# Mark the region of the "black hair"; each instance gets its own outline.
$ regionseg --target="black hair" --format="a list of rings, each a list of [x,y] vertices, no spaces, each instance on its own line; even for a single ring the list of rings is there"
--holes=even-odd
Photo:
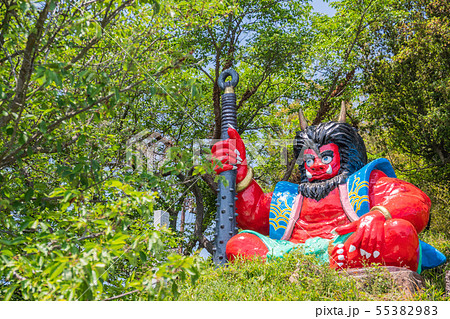
[[[355,128],[346,123],[334,122],[327,122],[314,126],[309,126],[304,130],[297,132],[294,141],[294,155],[297,159],[301,176],[300,187],[305,196],[314,198],[317,197],[323,198],[333,189],[340,184],[345,182],[348,176],[360,169],[367,163],[367,157],[365,145],[363,140]],[[306,170],[303,164],[303,151],[309,148],[318,149],[321,147],[321,146],[331,143],[338,145],[341,162],[340,163],[340,169],[337,176],[329,180],[309,182],[306,176]],[[325,188],[332,188],[326,191],[326,194],[317,194],[322,192],[316,187],[308,189],[306,183],[321,185]]]

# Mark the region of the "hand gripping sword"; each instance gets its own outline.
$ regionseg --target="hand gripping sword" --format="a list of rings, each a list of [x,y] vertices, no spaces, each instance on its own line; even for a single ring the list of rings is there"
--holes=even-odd
[[[220,173],[228,182],[226,187],[220,180],[218,190],[216,224],[216,234],[213,260],[216,265],[225,264],[227,261],[225,252],[226,244],[231,237],[237,234],[235,207],[236,191],[236,170],[231,170]],[[236,95],[233,88],[238,84],[239,78],[237,72],[232,69],[227,69],[221,73],[218,79],[219,88],[225,93],[222,96],[222,110],[221,133],[221,139],[224,140],[229,138],[227,130],[230,125],[237,129],[236,102]],[[231,81],[225,82],[225,79],[231,75]]]

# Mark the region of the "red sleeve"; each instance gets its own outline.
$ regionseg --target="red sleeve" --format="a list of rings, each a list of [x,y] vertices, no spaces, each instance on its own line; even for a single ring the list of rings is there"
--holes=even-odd
[[[419,234],[427,225],[429,217],[429,211],[431,206],[431,202],[428,196],[415,186],[410,183],[394,178],[387,177],[382,171],[375,170],[370,174],[369,193],[370,206],[384,206],[390,213],[393,218],[403,219],[408,221],[413,225]]]
[[[237,194],[236,211],[238,214],[236,220],[239,227],[246,230],[252,230],[265,235],[269,235],[269,218],[270,204],[272,196],[272,193],[264,194],[260,186],[253,180],[247,188]]]

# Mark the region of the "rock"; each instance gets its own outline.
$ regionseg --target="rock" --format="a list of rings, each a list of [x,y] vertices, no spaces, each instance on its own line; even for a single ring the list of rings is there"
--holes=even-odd
[[[424,288],[425,286],[422,276],[415,272],[405,268],[390,266],[382,266],[378,267],[370,267],[353,269],[339,270],[340,273],[354,277],[356,279],[370,284],[371,279],[376,275],[379,275],[380,273],[384,273],[391,278],[400,291],[404,291],[406,296],[410,296]]]
[[[292,283],[294,283],[298,282],[299,278],[298,269],[296,269],[293,274],[289,277],[289,281]]]

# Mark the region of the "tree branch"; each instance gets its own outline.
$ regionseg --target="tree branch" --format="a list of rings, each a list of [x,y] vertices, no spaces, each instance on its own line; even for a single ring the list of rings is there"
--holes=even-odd
[[[105,18],[101,21],[100,25],[103,30],[122,10],[133,2],[135,1],[133,0],[128,0],[120,5],[117,9],[112,12],[109,16],[105,16]],[[74,64],[82,58],[95,44],[99,42],[101,38],[99,38],[95,35],[90,41],[78,54],[77,56],[73,57],[68,67],[72,64]]]
[[[18,279],[22,281],[29,279],[20,275],[15,271],[13,271],[13,275]]]
[[[210,188],[214,193],[217,193],[218,183],[215,182],[213,176],[209,174],[204,174],[202,175],[201,176],[202,180],[206,182]]]
[[[46,1],[44,7],[41,12],[34,28],[28,36],[22,64],[16,84],[15,95],[9,106],[10,114],[0,117],[0,127],[4,127],[7,122],[11,119],[12,115],[11,113],[17,113],[19,107],[24,108],[26,93],[31,76],[36,52],[42,35],[45,21],[46,20],[49,8],[49,1]]]
[[[361,33],[365,27],[363,24],[365,16],[373,1],[372,0],[364,10],[360,18],[356,34],[351,44],[347,49],[341,66],[336,74],[330,87],[325,97],[321,100],[319,109],[315,118],[313,121],[313,125],[317,125],[322,122],[323,119],[330,110],[331,103],[327,100],[331,97],[339,96],[343,91],[348,83],[353,77],[355,69],[348,73],[346,77],[345,85],[340,87],[342,88],[336,87],[338,81],[341,75],[343,69],[349,58],[352,51],[358,40]],[[333,96],[332,94],[336,94]]]
[[[251,89],[247,88],[246,92],[243,95],[238,104],[236,109],[238,110],[243,104],[255,94],[261,85],[265,80],[268,77],[266,76],[268,75],[264,74],[258,84],[252,88]]]
[[[291,175],[293,170],[294,170],[296,162],[296,158],[294,156],[289,162],[286,170],[284,175],[281,180],[282,181],[288,181]]]
[[[195,245],[197,241],[201,244],[199,245],[204,248],[211,254],[213,253],[213,246],[211,242],[203,235],[203,227],[204,209],[203,196],[199,187],[195,181],[192,188],[195,199],[196,205],[196,217],[194,229],[194,238],[187,247],[186,251],[190,251]]]
[[[20,152],[28,148],[32,143],[36,145],[33,148],[33,152],[46,153],[52,152],[55,148],[47,149],[41,148],[38,146],[43,136],[43,132],[37,131],[33,136],[28,139],[28,141],[17,148],[11,153],[6,155],[5,151],[0,158],[0,168],[6,167],[17,160],[17,157],[22,157],[26,155],[19,155]],[[50,124],[47,128],[46,134],[56,129],[62,122],[74,117],[79,114],[88,111],[98,104],[108,101],[116,93],[112,93],[108,95],[100,98],[96,101],[85,107],[72,112]],[[143,80],[136,82],[119,91],[124,92],[129,90],[145,81],[147,79],[143,79]],[[69,144],[69,145],[74,143],[73,139]]]
[[[207,71],[202,68],[203,67],[197,66],[197,69],[201,71],[210,79],[213,84],[214,82],[214,80],[208,72],[207,74]]]
[[[134,290],[123,294],[122,294],[108,298],[107,298],[101,301],[108,301],[118,299],[125,296],[130,295],[141,291],[137,289]]]

